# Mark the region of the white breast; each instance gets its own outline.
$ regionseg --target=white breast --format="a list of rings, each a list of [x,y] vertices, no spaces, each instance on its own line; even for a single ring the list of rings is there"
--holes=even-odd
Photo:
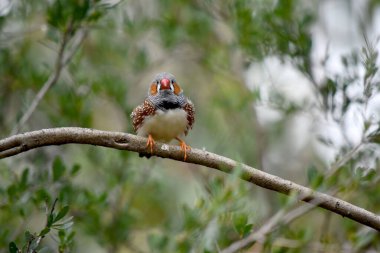
[[[150,133],[152,135],[153,139],[161,141],[168,142],[178,136],[182,135],[185,131],[187,127],[188,122],[187,121],[187,116],[186,112],[182,109],[176,109],[172,110],[165,111],[157,110],[156,114],[145,119],[141,127],[137,131],[138,136],[143,136],[147,137]]]

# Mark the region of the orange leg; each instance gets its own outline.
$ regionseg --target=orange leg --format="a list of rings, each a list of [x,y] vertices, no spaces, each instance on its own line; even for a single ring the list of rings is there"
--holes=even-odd
[[[181,149],[184,153],[184,161],[186,161],[187,155],[187,151],[189,150],[190,152],[191,148],[191,147],[184,142],[184,141],[177,137],[176,138],[180,143],[180,147]]]
[[[153,147],[155,144],[155,142],[151,135],[149,134],[147,143],[146,147],[149,148],[150,146],[150,152],[153,153]]]

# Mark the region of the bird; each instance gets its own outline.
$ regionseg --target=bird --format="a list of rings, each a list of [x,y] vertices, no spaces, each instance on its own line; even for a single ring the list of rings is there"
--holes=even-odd
[[[179,137],[187,135],[189,130],[193,128],[195,113],[195,109],[194,105],[189,98],[185,97],[182,90],[173,74],[167,72],[163,72],[156,75],[152,81],[148,89],[148,94],[143,103],[137,106],[131,113],[132,123],[134,129],[138,136],[148,137],[146,146],[152,155],[155,141],[160,141],[167,143],[174,139],[178,140],[180,148],[184,154],[184,162],[187,158],[187,152],[192,148]],[[148,158],[151,156],[145,154]],[[144,156],[142,153],[140,156]]]

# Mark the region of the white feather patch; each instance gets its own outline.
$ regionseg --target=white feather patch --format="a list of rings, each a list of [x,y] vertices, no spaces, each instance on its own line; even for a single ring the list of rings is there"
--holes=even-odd
[[[137,131],[137,135],[146,137],[150,134],[152,135],[153,139],[161,141],[168,142],[176,137],[182,135],[185,131],[187,127],[188,122],[187,121],[187,113],[182,109],[176,109],[174,110],[170,110],[166,111],[158,110],[155,115],[146,118],[139,129]]]

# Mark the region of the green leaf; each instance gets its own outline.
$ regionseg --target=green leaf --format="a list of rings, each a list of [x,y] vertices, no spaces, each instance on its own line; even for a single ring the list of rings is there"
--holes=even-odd
[[[67,237],[67,241],[72,241],[75,235],[75,231],[72,231]]]
[[[39,189],[35,192],[34,201],[40,202],[41,201],[49,202],[51,198],[51,196],[50,196],[48,191],[45,191],[47,190],[42,188],[40,189]]]
[[[35,236],[28,231],[26,231],[24,235],[25,236],[25,240],[28,242],[34,240]]]
[[[66,169],[66,168],[63,162],[60,157],[56,157],[53,163],[53,180],[56,181],[60,179],[63,176]]]
[[[54,214],[50,213],[48,216],[47,221],[47,225],[45,226],[50,227],[51,227],[54,222]]]
[[[369,141],[375,143],[380,143],[380,130],[377,130],[377,131],[369,135],[368,138]]]
[[[27,167],[23,172],[21,178],[20,185],[19,183],[20,189],[24,190],[26,188],[28,181],[29,174],[29,170]]]
[[[10,242],[12,243],[9,243],[9,252],[12,253],[16,253],[20,252],[18,248],[14,242]]]
[[[85,0],[81,1],[73,1],[72,6],[72,16],[74,19],[75,20],[79,22],[85,19],[90,8],[90,0]]]
[[[68,212],[69,210],[69,206],[64,206],[58,213],[54,220],[54,222],[58,221],[64,217]]]
[[[325,84],[325,85],[320,88],[321,94],[325,97],[330,96],[334,96],[336,94],[337,90],[337,85],[332,79],[328,79]]]
[[[7,188],[7,193],[10,199],[14,199],[17,198],[18,193],[18,189],[17,185],[13,184],[11,185]]]
[[[246,226],[248,221],[248,217],[246,215],[242,214],[237,214],[233,219],[234,225],[239,234],[242,235],[244,233],[245,227]]]
[[[81,168],[82,167],[78,164],[74,164],[71,170],[70,175],[73,176],[77,174]]]
[[[311,187],[314,188],[314,189],[319,187],[322,183],[324,179],[324,175],[321,173],[320,172],[315,166],[312,166],[308,168],[307,173],[308,182]]]
[[[42,237],[43,237],[50,232],[50,229],[51,228],[47,227],[45,228],[41,231],[39,235]]]
[[[308,168],[307,172],[307,176],[309,184],[311,183],[318,173],[318,170],[313,166],[312,166]]]
[[[244,227],[243,231],[242,236],[245,237],[249,234],[251,233],[253,226],[253,224],[246,224]]]
[[[166,246],[169,242],[169,238],[167,236],[158,234],[152,234],[148,236],[148,243],[151,249],[158,250],[164,250]]]
[[[60,239],[60,241],[64,241],[66,234],[65,230],[59,230],[58,232],[58,236]]]
[[[64,4],[59,0],[55,0],[48,9],[47,12],[47,20],[49,24],[55,27],[59,28],[63,28],[68,22],[70,13],[68,12],[69,8],[65,8]]]

